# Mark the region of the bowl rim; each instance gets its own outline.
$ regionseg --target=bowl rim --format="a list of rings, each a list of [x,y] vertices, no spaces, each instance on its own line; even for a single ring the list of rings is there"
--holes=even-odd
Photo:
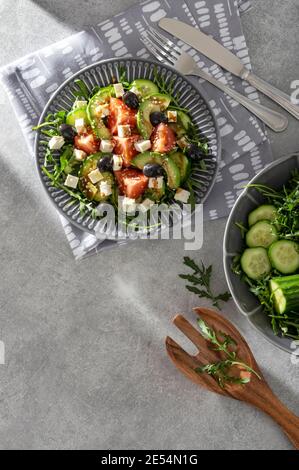
[[[256,326],[256,324],[251,321],[251,317],[242,307],[236,297],[232,288],[232,283],[230,275],[231,273],[227,264],[227,260],[228,254],[226,248],[229,232],[232,222],[234,215],[235,209],[239,203],[245,196],[248,192],[250,188],[246,187],[244,189],[237,199],[231,211],[226,224],[223,240],[223,263],[226,280],[227,283],[234,302],[237,307],[242,314],[246,317],[248,321],[254,328],[257,331],[270,343],[282,350],[290,354],[293,352],[288,348],[274,340],[276,337],[273,332],[273,338],[269,337],[264,331]],[[269,164],[253,177],[250,181],[247,186],[256,182],[261,176],[265,174],[270,170],[283,163],[288,160],[297,156],[299,162],[299,152],[294,152],[273,161]]]
[[[209,188],[201,201],[201,205],[206,201],[214,187],[219,170],[219,164],[222,151],[222,139],[216,116],[209,102],[208,94],[202,88],[199,82],[196,86],[190,79],[190,78],[182,74],[172,67],[151,59],[128,57],[120,57],[118,58],[110,58],[96,62],[85,67],[75,73],[64,81],[50,97],[41,114],[37,126],[38,126],[43,122],[50,106],[55,99],[66,86],[76,78],[90,70],[114,61],[117,62],[135,62],[133,61],[139,62],[148,63],[165,68],[183,79],[196,90],[203,99],[206,106],[212,116],[214,121],[213,123],[217,140],[217,154],[214,156],[216,168]],[[67,215],[56,203],[49,193],[47,187],[44,183],[42,171],[38,162],[38,150],[40,138],[40,130],[38,130],[35,137],[34,148],[34,154],[35,164],[39,177],[41,183],[48,197],[53,205],[61,216],[68,220],[69,223],[84,232],[95,235],[95,231],[81,225],[77,220],[72,220]]]

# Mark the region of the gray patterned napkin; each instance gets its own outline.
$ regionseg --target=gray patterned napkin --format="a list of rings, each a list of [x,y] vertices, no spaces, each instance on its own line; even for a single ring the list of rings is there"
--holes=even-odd
[[[157,26],[157,22],[165,16],[178,18],[200,28],[237,54],[246,65],[250,68],[250,60],[240,20],[240,11],[247,11],[251,2],[244,0],[204,0],[183,2],[178,0],[149,0],[135,6],[111,19],[91,27],[60,42],[36,52],[7,66],[1,70],[0,77],[8,94],[28,145],[32,154],[35,135],[31,128],[36,124],[45,105],[54,91],[71,75],[88,65],[107,58],[116,57],[150,57],[139,39],[141,33],[150,25]],[[263,125],[241,106],[209,84],[194,77],[193,82],[201,88],[202,93],[206,96],[216,115],[222,138],[223,151],[220,170],[215,187],[205,206],[205,219],[215,219],[227,216],[243,186],[262,168],[272,160],[271,148]],[[94,237],[72,226],[65,218],[61,217],[65,232],[76,260],[126,242],[99,241]],[[257,92],[251,86],[221,69],[216,65],[190,48],[179,42],[194,57],[201,67],[252,99],[259,99]]]

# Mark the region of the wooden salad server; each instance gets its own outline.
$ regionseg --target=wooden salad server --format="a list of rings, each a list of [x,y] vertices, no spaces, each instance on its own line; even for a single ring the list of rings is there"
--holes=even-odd
[[[240,378],[250,378],[250,382],[243,384],[226,383],[224,389],[220,386],[217,379],[205,372],[201,373],[195,371],[195,369],[204,365],[221,361],[227,358],[224,352],[213,351],[213,345],[194,327],[181,315],[177,315],[173,321],[176,326],[198,349],[199,353],[194,356],[190,355],[185,351],[170,337],[166,337],[166,347],[169,356],[179,370],[195,383],[213,392],[242,401],[249,403],[272,417],[282,428],[296,449],[299,449],[299,418],[288,409],[274,394],[268,385],[246,341],[232,323],[216,312],[207,308],[194,308],[195,313],[211,328],[218,334],[222,331],[236,341],[235,351],[239,360],[252,368],[260,377],[244,369],[235,366],[231,369],[230,374]]]

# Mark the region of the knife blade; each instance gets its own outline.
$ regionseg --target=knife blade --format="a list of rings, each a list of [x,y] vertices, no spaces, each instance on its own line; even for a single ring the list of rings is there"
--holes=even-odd
[[[238,76],[243,78],[246,71],[249,73],[248,69],[245,69],[244,65],[239,58],[211,37],[203,33],[198,29],[188,25],[181,21],[169,18],[164,18],[159,22],[159,26],[167,32],[175,36],[191,46],[225,69]]]
[[[260,78],[251,72],[246,67],[239,58],[219,43],[209,36],[205,34],[198,29],[178,20],[167,18],[160,20],[159,25],[162,29],[188,44],[201,53],[225,69],[249,83],[282,107],[299,120],[299,107],[292,102],[289,96],[266,81]]]

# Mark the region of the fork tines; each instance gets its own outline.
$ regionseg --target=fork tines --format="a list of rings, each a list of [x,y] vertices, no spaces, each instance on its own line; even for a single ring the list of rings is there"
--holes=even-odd
[[[166,37],[150,26],[147,31],[143,32],[142,35],[141,40],[143,43],[152,54],[162,62],[168,65],[174,66],[177,61],[180,57],[181,53],[180,49],[170,40]]]

